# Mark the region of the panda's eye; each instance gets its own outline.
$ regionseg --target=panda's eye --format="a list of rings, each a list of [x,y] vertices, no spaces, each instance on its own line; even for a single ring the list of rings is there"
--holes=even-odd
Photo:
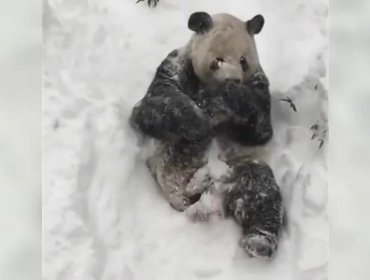
[[[224,59],[220,57],[217,57],[216,59],[211,62],[210,67],[211,70],[216,70],[220,68],[220,64],[225,61],[224,60]]]
[[[217,70],[219,67],[218,62],[215,60],[211,62],[210,67],[211,70]]]
[[[240,63],[243,70],[243,71],[247,71],[248,69],[248,64],[246,58],[242,56],[240,59]]]

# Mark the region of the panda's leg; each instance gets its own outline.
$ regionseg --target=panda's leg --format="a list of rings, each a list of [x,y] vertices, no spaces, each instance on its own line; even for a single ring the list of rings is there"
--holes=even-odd
[[[243,236],[240,241],[240,244],[250,256],[266,258],[271,258],[277,250],[279,238],[283,223],[283,212],[282,201],[279,187],[276,183],[272,171],[268,165],[259,161],[249,160],[239,164],[233,168],[233,174],[228,183],[228,187],[224,192],[224,199],[223,204],[226,215],[234,218],[238,224],[242,226]]]
[[[206,168],[206,159],[205,155],[211,139],[203,139],[198,141],[178,141],[175,143],[163,143],[152,157],[148,159],[147,164],[153,176],[162,190],[164,195],[172,207],[179,211],[183,211],[191,205],[198,201],[202,193],[211,183],[210,179],[207,175]]]

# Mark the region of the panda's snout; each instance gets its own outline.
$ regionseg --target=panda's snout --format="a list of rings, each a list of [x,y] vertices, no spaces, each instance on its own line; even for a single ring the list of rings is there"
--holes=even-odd
[[[230,63],[223,63],[219,69],[215,72],[214,71],[214,76],[217,80],[222,81],[232,81],[236,83],[241,83],[243,78],[242,70],[241,67],[236,66]]]

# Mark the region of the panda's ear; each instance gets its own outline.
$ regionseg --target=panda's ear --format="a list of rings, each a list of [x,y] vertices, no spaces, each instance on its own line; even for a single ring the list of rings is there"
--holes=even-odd
[[[204,33],[206,32],[212,27],[213,23],[212,17],[207,13],[205,12],[195,12],[189,17],[188,24],[188,28],[191,30],[196,32],[197,33]]]
[[[261,31],[264,25],[264,17],[261,15],[257,15],[252,18],[252,19],[247,21],[246,24],[247,29],[249,33],[250,34],[252,35],[257,34]]]

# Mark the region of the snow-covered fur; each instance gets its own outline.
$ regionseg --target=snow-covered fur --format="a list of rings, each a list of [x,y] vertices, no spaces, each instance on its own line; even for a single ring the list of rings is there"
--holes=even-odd
[[[147,161],[148,167],[170,204],[179,211],[187,211],[188,215],[194,218],[203,219],[214,213],[233,217],[243,227],[243,236],[241,244],[251,256],[271,257],[276,250],[282,223],[282,209],[280,191],[270,168],[263,162],[235,154],[227,154],[224,160],[228,167],[228,174],[216,179],[206,164],[210,145],[213,140],[252,147],[266,144],[271,138],[273,134],[270,117],[270,102],[269,83],[259,63],[254,37],[263,28],[264,18],[259,15],[248,21],[244,22],[228,14],[220,14],[211,16],[203,11],[190,15],[188,25],[195,33],[185,47],[172,51],[159,66],[145,97],[134,107],[130,121],[134,129],[160,141],[158,149]],[[213,196],[219,203],[204,215],[204,211],[203,196]]]
[[[233,170],[229,177],[223,183],[230,184],[230,186],[224,193],[223,203],[226,215],[234,217],[238,224],[242,226],[244,236],[241,241],[241,245],[245,248],[247,252],[253,256],[258,256],[271,257],[276,250],[283,218],[283,213],[281,205],[281,196],[279,187],[276,183],[273,173],[270,167],[263,162],[256,160],[245,160],[233,165]]]

